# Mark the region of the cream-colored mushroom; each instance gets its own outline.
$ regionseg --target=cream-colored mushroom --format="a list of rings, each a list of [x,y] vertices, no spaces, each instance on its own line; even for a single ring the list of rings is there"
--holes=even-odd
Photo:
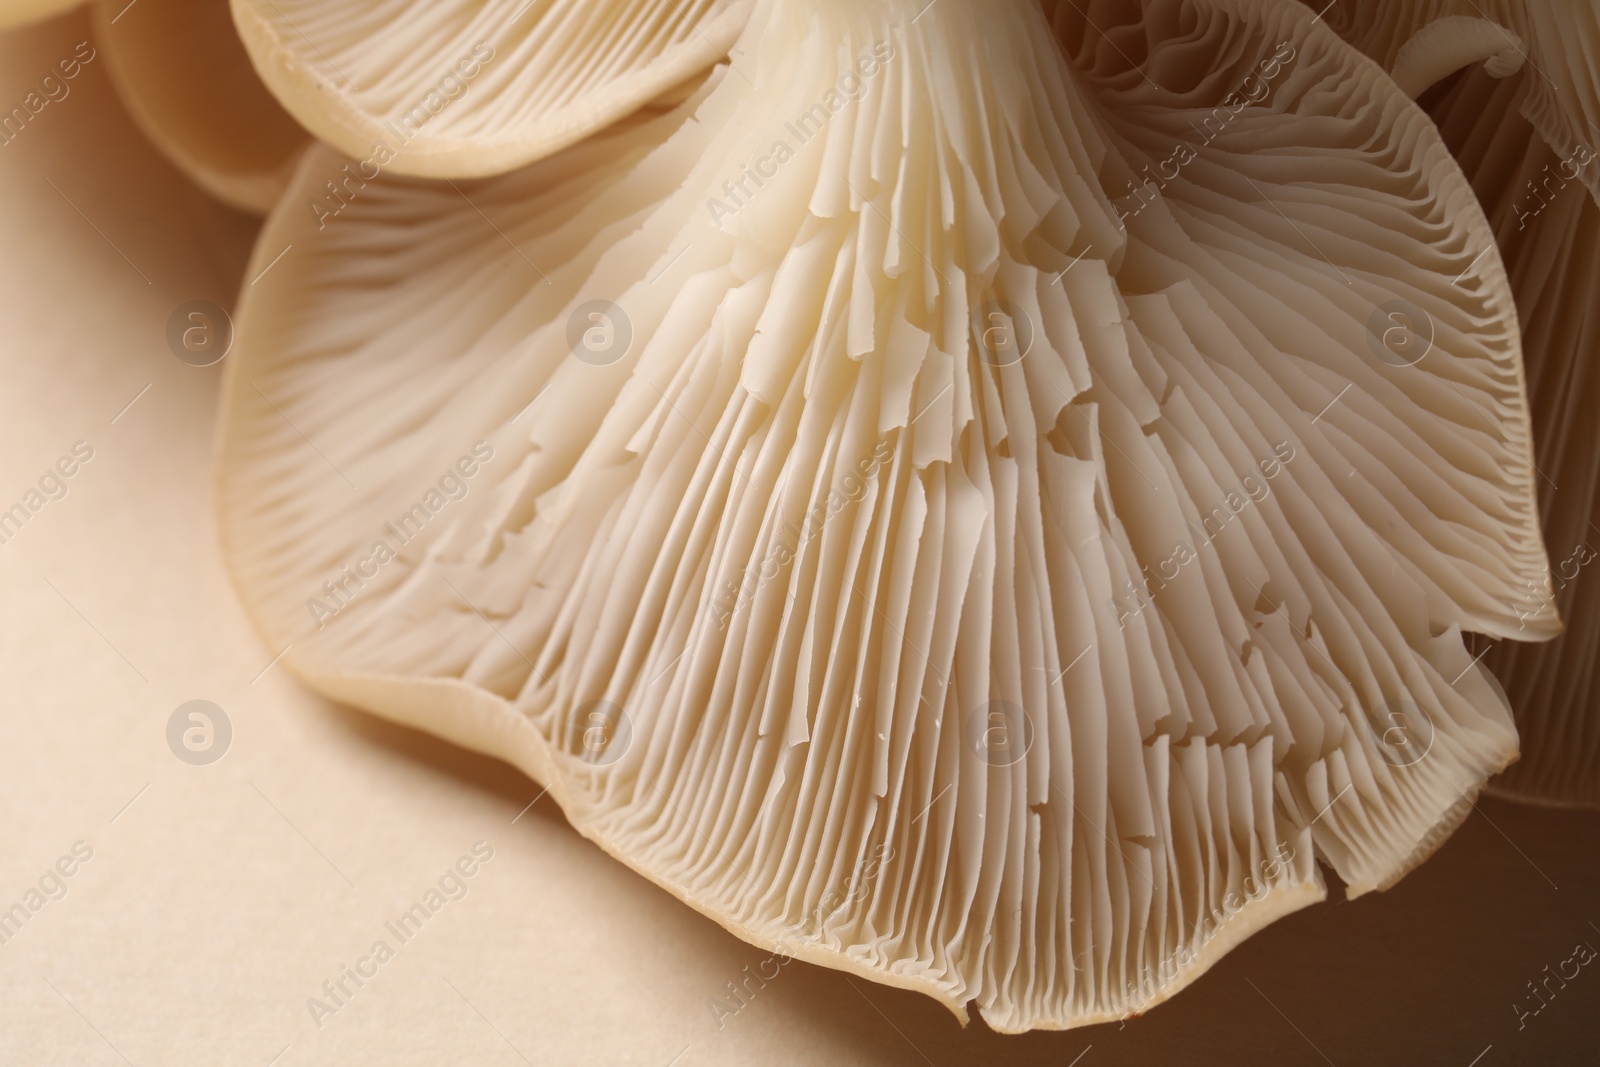
[[[348,161],[317,149],[261,235],[228,366],[217,476],[221,534],[237,586],[274,653],[320,691],[508,759],[545,784],[576,827],[616,856],[751,942],[926,994],[1007,1032],[1109,1020],[1165,1000],[1256,928],[1322,897],[1321,858],[1357,893],[1390,885],[1439,844],[1517,747],[1502,694],[1464,646],[1462,632],[1550,637],[1554,611],[1516,612],[1515,592],[1548,576],[1536,512],[1515,309],[1486,219],[1428,118],[1306,10],[1263,0],[1170,0],[1057,13],[1057,40],[1035,0],[762,0],[730,62],[680,106],[643,113],[541,163],[494,179],[443,184],[379,176],[336,205],[320,198]]]
[[[241,210],[264,215],[278,200],[309,137],[273,98],[254,73],[222,0],[144,0],[132,7],[124,0],[97,0],[93,7],[95,41],[106,54],[111,76],[124,102],[144,133],[179,169],[217,198]]]
[[[231,0],[235,22],[260,75],[291,113],[311,132],[354,158],[396,173],[444,177],[482,176],[508,171],[581,139],[695,76],[723,58],[747,16],[750,0],[438,0]]]

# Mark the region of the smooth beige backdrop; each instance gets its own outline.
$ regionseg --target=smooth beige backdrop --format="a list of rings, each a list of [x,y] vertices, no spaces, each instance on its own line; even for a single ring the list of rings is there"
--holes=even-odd
[[[562,821],[538,788],[509,768],[319,700],[276,667],[247,624],[220,565],[209,501],[209,450],[219,370],[185,366],[165,346],[167,316],[186,299],[232,301],[254,225],[206,200],[141,141],[107,84],[102,55],[0,155],[0,510],[17,500],[79,439],[95,456],[0,554],[0,910],[18,901],[79,840],[94,854],[0,951],[0,1065],[642,1065],[822,1065],[1405,1064],[1600,1064],[1600,962],[1585,969],[1519,1029],[1514,1007],[1584,939],[1600,949],[1600,818],[1486,803],[1435,858],[1391,893],[1302,911],[1245,944],[1175,1001],[1125,1025],[1007,1039],[958,1023],[930,1001],[794,962],[719,1027],[708,1002],[764,957],[601,854]],[[315,1023],[306,1001],[387,933],[385,928],[479,840],[495,857],[338,1012]],[[89,31],[75,16],[0,39],[0,110],[7,110]],[[222,706],[235,729],[226,757],[206,768],[180,763],[165,741],[168,716],[191,698]]]

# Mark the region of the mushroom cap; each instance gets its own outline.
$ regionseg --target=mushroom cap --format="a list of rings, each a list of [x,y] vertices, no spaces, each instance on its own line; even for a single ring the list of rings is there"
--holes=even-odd
[[[449,178],[492,175],[524,165],[581,139],[695,76],[725,57],[748,13],[750,0],[432,0],[428,3],[373,0],[230,0],[233,16],[258,73],[282,103],[309,131],[359,161],[381,153],[383,166],[395,173]]]
[[[142,0],[131,8],[125,0],[98,0],[93,6],[95,39],[106,53],[111,76],[124,102],[144,133],[180,170],[219,200],[244,211],[264,216],[284,191],[309,137],[279,105],[254,73],[225,6],[215,0]]]
[[[1551,582],[1529,586],[1515,601],[1520,608],[1553,607],[1567,623],[1566,634],[1550,644],[1499,643],[1483,658],[1508,692],[1522,739],[1523,758],[1489,786],[1494,792],[1530,803],[1600,807],[1600,709],[1596,709],[1592,665],[1600,651],[1600,604],[1590,563],[1600,552],[1600,438],[1590,416],[1600,398],[1600,369],[1592,357],[1600,286],[1600,158],[1595,96],[1600,80],[1600,4],[1500,4],[1477,9],[1490,47],[1479,52],[1454,50],[1440,41],[1462,16],[1436,4],[1407,7],[1371,1],[1342,5],[1334,26],[1377,59],[1430,73],[1409,78],[1486,208],[1518,302],[1533,418],[1542,521],[1554,570]],[[1494,53],[1494,39],[1517,44]]]
[[[318,147],[262,233],[227,367],[217,475],[220,536],[242,598],[281,661],[321,692],[508,759],[542,782],[582,834],[748,941],[935,997],[1004,1031],[1084,1025],[1139,1012],[1169,997],[1254,929],[1324,896],[1319,857],[1357,893],[1388,886],[1438,846],[1517,747],[1502,693],[1464,647],[1463,632],[1550,637],[1554,611],[1517,616],[1511,594],[1548,574],[1535,508],[1515,309],[1486,219],[1430,121],[1380,71],[1298,7],[1255,0],[1156,0],[1047,24],[1036,1],[762,0],[732,60],[680,105],[646,111],[542,162],[496,178],[440,184],[380,174],[333,214],[305,207],[345,161]]]

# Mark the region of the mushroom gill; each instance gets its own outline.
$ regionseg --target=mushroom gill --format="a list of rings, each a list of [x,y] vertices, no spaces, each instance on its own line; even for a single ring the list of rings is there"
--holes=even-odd
[[[1464,647],[1463,632],[1545,639],[1558,628],[1553,610],[1516,611],[1512,598],[1548,573],[1537,519],[1515,309],[1487,221],[1432,124],[1383,74],[1300,7],[1257,0],[1155,0],[1057,9],[1053,33],[1037,0],[760,0],[732,57],[683,102],[648,109],[535,165],[481,181],[362,180],[332,215],[324,184],[351,164],[315,148],[261,235],[227,370],[217,475],[220,533],[241,596],[282,661],[318,690],[512,761],[544,784],[582,834],[750,942],[928,994],[1005,1032],[1103,1022],[1164,1001],[1256,928],[1324,896],[1320,858],[1357,893],[1390,885],[1435,848],[1517,747],[1502,693]]]
[[[1485,74],[1496,79],[1520,74],[1526,83],[1517,108],[1559,156],[1568,157],[1581,145],[1592,145],[1600,115],[1600,79],[1595,78],[1600,56],[1600,4],[1588,0],[1341,0],[1324,8],[1324,18],[1335,31],[1390,72],[1404,91],[1415,98],[1448,74],[1482,62]],[[1600,176],[1590,172],[1579,180],[1600,197]]]
[[[1594,664],[1600,652],[1600,606],[1592,563],[1600,554],[1600,444],[1591,416],[1600,400],[1600,364],[1592,357],[1600,335],[1600,126],[1600,5],[1519,3],[1469,5],[1485,27],[1482,49],[1459,51],[1438,44],[1446,27],[1465,17],[1450,4],[1397,5],[1356,0],[1329,14],[1330,24],[1377,60],[1429,72],[1406,79],[1436,122],[1485,207],[1517,301],[1522,325],[1543,528],[1554,573],[1550,582],[1531,584],[1512,603],[1520,610],[1558,610],[1568,632],[1550,644],[1497,643],[1483,658],[1507,691],[1521,735],[1522,759],[1489,786],[1498,793],[1538,804],[1600,806],[1600,710],[1594,706]]]

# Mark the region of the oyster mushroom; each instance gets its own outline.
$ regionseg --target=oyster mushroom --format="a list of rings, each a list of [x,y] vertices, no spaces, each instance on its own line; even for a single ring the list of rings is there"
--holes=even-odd
[[[484,176],[513,169],[576,141],[693,77],[726,55],[745,18],[751,0],[509,0],[382,3],[368,0],[230,0],[235,22],[259,74],[287,108],[309,131],[358,160],[370,160],[396,173],[444,177]]]
[[[1548,575],[1534,501],[1515,309],[1486,219],[1431,123],[1379,71],[1298,6],[1246,0],[1164,0],[1057,11],[1054,34],[1036,1],[762,0],[730,62],[678,106],[645,111],[538,164],[492,179],[441,184],[381,175],[327,219],[321,189],[347,161],[318,147],[262,233],[227,369],[217,475],[220,533],[241,596],[282,662],[321,692],[506,758],[542,782],[581,833],[750,942],[930,995],[1005,1032],[1082,1025],[1138,1012],[1170,996],[1256,928],[1324,897],[1319,857],[1357,893],[1390,885],[1439,844],[1517,747],[1502,694],[1465,648],[1462,633],[1550,637],[1554,611],[1518,615],[1511,595]]]
[[[134,7],[125,0],[98,0],[93,6],[95,39],[106,54],[111,77],[123,101],[147,137],[184,173],[215,197],[243,211],[264,215],[279,198],[309,137],[277,103],[254,74],[225,4],[217,0],[142,0]]]
[[[1334,28],[1382,63],[1394,65],[1402,83],[1427,106],[1484,205],[1509,272],[1523,327],[1543,525],[1553,569],[1552,582],[1530,585],[1513,601],[1521,610],[1555,607],[1568,626],[1564,636],[1548,644],[1500,643],[1484,657],[1509,694],[1522,738],[1522,758],[1489,788],[1520,800],[1561,805],[1600,806],[1600,709],[1596,709],[1592,666],[1600,649],[1600,604],[1594,560],[1600,557],[1600,446],[1591,415],[1600,396],[1600,373],[1594,360],[1600,268],[1600,8],[1590,2],[1559,5],[1533,3],[1392,5],[1369,0],[1343,4],[1327,18]],[[1449,42],[1469,39],[1475,47],[1456,47]]]

